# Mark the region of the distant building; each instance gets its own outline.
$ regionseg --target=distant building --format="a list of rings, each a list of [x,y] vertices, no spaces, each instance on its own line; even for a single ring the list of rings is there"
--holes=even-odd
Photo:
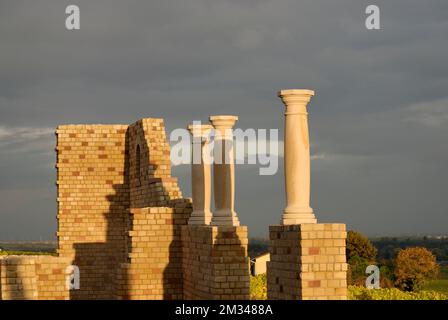
[[[265,274],[267,271],[267,262],[270,261],[270,255],[268,252],[251,259],[251,273],[254,277],[261,274]]]

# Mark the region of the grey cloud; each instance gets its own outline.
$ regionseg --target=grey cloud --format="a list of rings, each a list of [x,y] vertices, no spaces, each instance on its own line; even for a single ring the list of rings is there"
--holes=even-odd
[[[316,95],[309,106],[313,164],[313,205],[319,218],[326,221],[340,221],[369,234],[390,234],[424,232],[442,232],[446,227],[448,206],[443,200],[443,190],[447,189],[446,111],[448,79],[448,52],[446,15],[448,4],[445,0],[419,0],[375,1],[381,10],[382,31],[367,31],[364,26],[364,9],[371,2],[350,0],[331,1],[315,0],[208,1],[204,0],[180,1],[119,1],[115,0],[33,1],[3,1],[0,5],[0,128],[53,128],[62,123],[130,123],[141,117],[164,117],[168,132],[195,120],[207,121],[208,115],[222,113],[239,115],[238,128],[283,128],[283,107],[275,92],[281,88],[304,87],[316,89]],[[50,134],[33,139],[4,139],[0,141],[0,238],[24,238],[53,237],[55,209],[54,200],[54,137]],[[267,225],[278,222],[284,202],[282,170],[273,177],[259,177],[257,165],[237,168],[237,206],[243,222],[249,226],[252,234],[266,234]],[[69,4],[79,4],[81,11],[81,30],[70,32],[64,29],[65,7]],[[173,169],[180,176],[185,195],[189,193],[189,166],[181,166]],[[29,227],[16,225],[13,221],[29,221]]]

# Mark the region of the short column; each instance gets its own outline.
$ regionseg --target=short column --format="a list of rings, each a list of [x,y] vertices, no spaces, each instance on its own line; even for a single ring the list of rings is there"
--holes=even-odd
[[[232,129],[238,118],[237,116],[218,115],[210,117],[210,121],[215,129],[215,139],[214,141],[215,155],[213,167],[214,171],[214,190],[215,208],[212,219],[212,225],[227,226],[239,226],[240,223],[234,208],[235,179],[234,172],[233,137],[233,133]]]
[[[210,125],[196,125],[190,124],[188,129],[192,135],[192,160],[191,171],[192,193],[192,199],[193,211],[188,222],[189,225],[209,225],[212,219],[212,215],[210,210],[211,196],[211,164],[209,146],[209,133],[213,127]]]

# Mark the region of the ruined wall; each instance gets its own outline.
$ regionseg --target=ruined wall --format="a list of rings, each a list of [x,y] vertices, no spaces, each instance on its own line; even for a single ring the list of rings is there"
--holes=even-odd
[[[347,272],[346,255],[346,226],[342,224],[301,224],[294,225],[270,226],[270,261],[267,268],[268,286],[268,299],[296,300],[301,299],[323,299],[327,300],[334,299],[343,300],[347,299],[347,285],[346,276]]]
[[[117,279],[117,299],[182,299],[183,295],[182,278],[182,250],[180,234],[180,225],[185,225],[191,212],[191,203],[186,200],[178,202],[176,208],[164,207],[159,207],[136,209],[132,209],[133,226],[129,234],[131,244],[128,263],[122,264]]]
[[[178,299],[182,297],[181,265],[182,261],[182,251],[179,226],[186,224],[191,210],[191,203],[183,198],[176,179],[171,177],[170,148],[166,138],[163,120],[149,118],[140,120],[130,126],[120,125],[74,125],[60,126],[57,131],[58,143],[58,185],[59,255],[73,259],[73,264],[79,266],[81,275],[81,289],[72,292],[72,299],[159,299]]]
[[[58,252],[60,256],[70,258],[73,264],[80,268],[81,280],[81,289],[71,291],[71,299],[110,299],[114,297],[115,275],[119,264],[126,261],[126,225],[130,202],[129,196],[128,159],[126,133],[128,125],[64,125],[57,128],[57,146],[58,226]]]
[[[128,136],[130,155],[129,169],[130,175],[130,208],[160,207],[171,207],[173,200],[182,198],[182,194],[177,184],[177,179],[171,176],[170,146],[166,137],[164,124],[162,119],[147,118],[140,120],[129,126],[129,131]]]
[[[121,264],[117,277],[117,299],[182,299],[183,294],[182,277],[182,259],[181,226],[186,225],[192,210],[190,199],[183,199],[176,178],[171,177],[170,147],[166,138],[164,124],[162,119],[143,119],[131,125],[128,132],[130,156],[129,166],[130,186],[130,213],[128,221],[128,234],[127,246],[128,250],[127,263]]]
[[[212,300],[225,299],[229,300],[240,299],[249,299],[249,259],[247,255],[247,248],[248,242],[247,227],[226,227],[190,225],[182,228],[183,252],[183,267],[184,299],[191,300]]]
[[[247,254],[247,227],[234,227],[186,226],[192,210],[191,200],[183,198],[176,179],[171,176],[170,150],[162,119],[142,119],[131,125],[64,125],[57,128],[57,150],[58,257],[8,257],[1,259],[0,277],[1,281],[0,294],[3,299],[228,299],[249,299],[249,260]],[[80,289],[67,291],[65,268],[70,265],[77,265],[80,271]]]
[[[0,257],[0,300],[69,300],[69,291],[66,286],[67,268],[70,264],[70,259],[50,256],[37,255],[39,256],[6,256]]]

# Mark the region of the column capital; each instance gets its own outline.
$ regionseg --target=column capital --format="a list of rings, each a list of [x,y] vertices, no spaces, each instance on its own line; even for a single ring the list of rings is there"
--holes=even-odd
[[[218,115],[214,116],[210,116],[209,119],[213,126],[217,129],[231,129],[235,124],[238,119],[238,116],[228,115]]]
[[[209,124],[189,124],[187,127],[188,131],[189,130],[193,137],[204,138],[206,139],[208,137],[209,133],[213,128],[213,126]]]
[[[286,107],[286,114],[288,115],[289,112],[296,113],[303,113],[307,110],[289,110],[288,107],[297,106],[306,106],[311,99],[311,97],[315,95],[315,93],[313,90],[305,89],[288,89],[284,90],[280,90],[278,93],[278,98],[279,96]]]

